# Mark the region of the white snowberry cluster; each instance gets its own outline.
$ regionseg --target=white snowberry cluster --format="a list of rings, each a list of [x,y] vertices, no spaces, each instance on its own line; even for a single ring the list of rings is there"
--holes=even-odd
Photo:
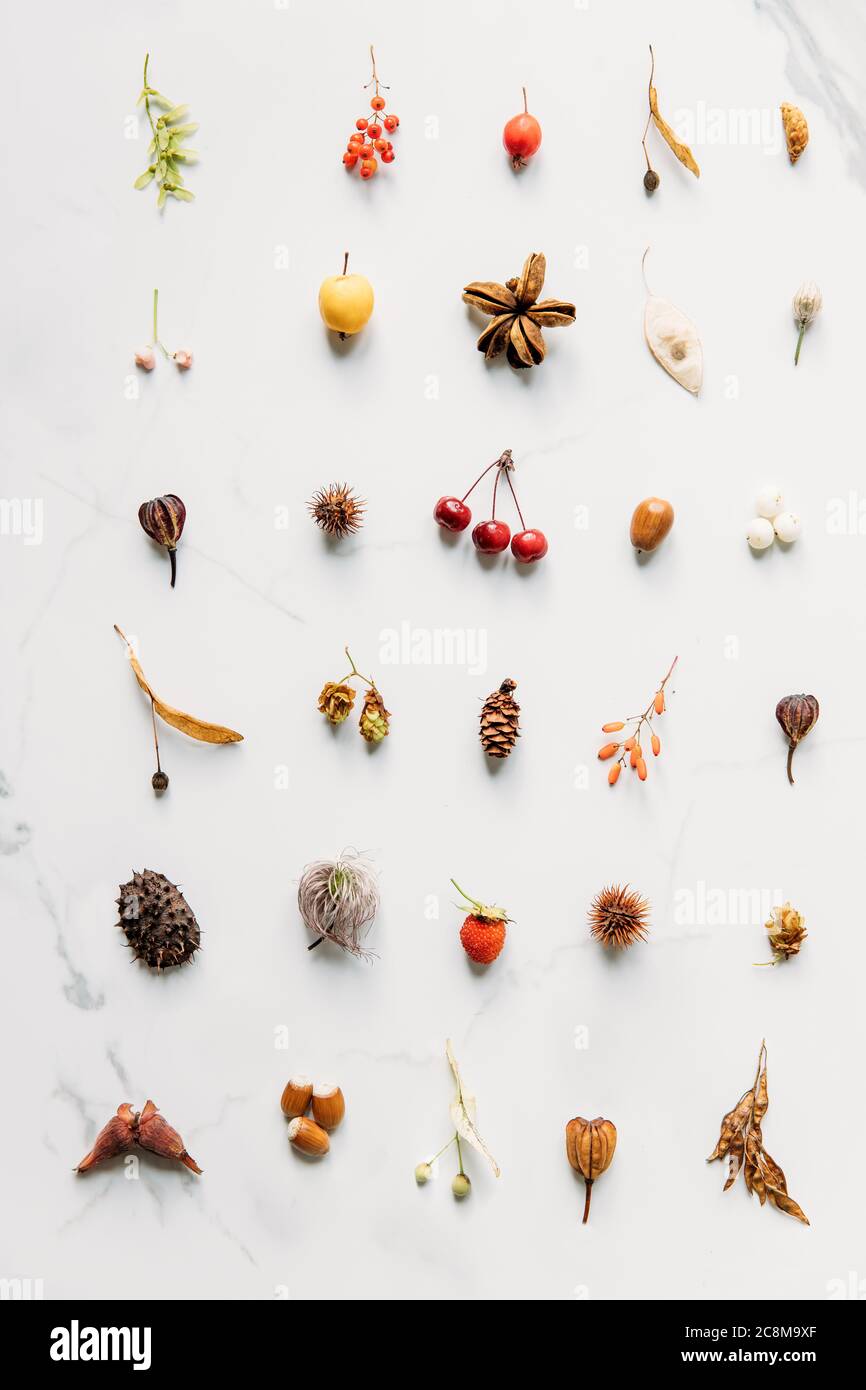
[[[763,550],[772,545],[775,539],[790,544],[799,538],[801,531],[801,522],[799,517],[792,512],[784,510],[784,499],[779,489],[773,486],[768,486],[762,489],[758,497],[756,507],[757,515],[749,524],[746,535],[749,545],[755,550]]]

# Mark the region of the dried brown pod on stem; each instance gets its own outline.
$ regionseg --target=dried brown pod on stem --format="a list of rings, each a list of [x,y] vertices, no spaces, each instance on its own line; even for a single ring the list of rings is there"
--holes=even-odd
[[[613,1123],[600,1117],[590,1121],[579,1116],[568,1122],[566,1129],[566,1151],[571,1167],[583,1177],[586,1191],[582,1225],[587,1223],[589,1215],[593,1182],[610,1166],[616,1148],[617,1132]]]
[[[787,776],[790,784],[794,785],[792,770],[793,755],[799,743],[810,731],[819,718],[819,703],[815,696],[800,693],[788,696],[780,700],[776,707],[776,718],[788,740]]]
[[[755,1080],[752,1087],[743,1094],[733,1109],[722,1118],[719,1139],[707,1162],[728,1158],[728,1175],[723,1190],[727,1191],[735,1182],[742,1169],[748,1193],[757,1195],[762,1207],[768,1199],[772,1205],[806,1225],[810,1224],[802,1209],[788,1194],[785,1174],[763,1147],[762,1122],[768,1108],[767,1063],[767,1044],[762,1040]]]

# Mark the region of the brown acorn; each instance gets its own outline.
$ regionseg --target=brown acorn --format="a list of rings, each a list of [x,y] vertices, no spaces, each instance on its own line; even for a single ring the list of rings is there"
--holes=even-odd
[[[819,716],[819,705],[816,697],[802,693],[788,696],[779,701],[776,708],[776,717],[789,742],[787,764],[787,772],[789,783],[793,786],[792,759],[796,747],[816,723]]]
[[[631,520],[630,533],[631,544],[640,552],[651,552],[657,548],[670,532],[674,521],[674,510],[670,502],[664,499],[652,496],[641,501],[635,509]]]
[[[566,1151],[571,1167],[583,1177],[586,1189],[583,1224],[587,1223],[590,1207],[592,1186],[595,1179],[609,1167],[615,1152],[617,1137],[616,1129],[613,1123],[600,1117],[590,1122],[579,1116],[568,1122],[566,1129]]]
[[[141,504],[138,514],[140,523],[146,534],[154,541],[168,550],[171,566],[171,587],[175,587],[176,573],[176,546],[181,537],[186,518],[185,504],[177,495],[168,494]]]

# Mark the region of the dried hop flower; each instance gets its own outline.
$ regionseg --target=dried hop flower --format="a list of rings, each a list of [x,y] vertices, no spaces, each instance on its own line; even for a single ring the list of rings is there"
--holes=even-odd
[[[782,103],[780,109],[790,163],[794,164],[799,160],[809,141],[809,131],[807,121],[801,109],[789,103]]]
[[[379,692],[374,685],[366,691],[364,697],[364,702],[359,725],[362,737],[369,743],[378,743],[388,735],[390,714],[386,708]]]
[[[336,725],[344,722],[352,710],[356,693],[354,688],[344,683],[327,682],[321,691],[318,702],[318,708],[332,724]]]
[[[774,955],[774,960],[760,964],[774,965],[799,953],[801,946],[808,934],[805,928],[803,916],[793,908],[789,901],[782,906],[773,907],[771,916],[764,925],[769,933],[769,943]]]
[[[647,940],[649,902],[628,888],[613,885],[604,888],[593,900],[588,916],[591,932],[596,941],[609,948],[624,949],[639,941]]]

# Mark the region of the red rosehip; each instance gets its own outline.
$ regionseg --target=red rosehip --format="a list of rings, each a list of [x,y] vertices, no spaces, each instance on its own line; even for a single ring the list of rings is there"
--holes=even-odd
[[[443,496],[438,501],[434,509],[434,517],[438,524],[446,529],[457,532],[465,530],[471,520],[471,511],[467,504],[459,498],[452,496]]]
[[[367,130],[367,134],[371,140],[374,140],[380,136],[382,132],[381,126],[378,123],[374,122],[368,125]]]
[[[350,152],[347,151],[342,157],[342,161],[347,168],[354,168],[358,159],[358,155],[354,151]]]
[[[372,98],[370,103],[371,107],[374,111],[381,111],[385,106],[385,100],[381,95],[377,95]]]
[[[367,118],[361,117],[356,120],[356,129],[359,131],[363,131],[367,130],[368,122]]]
[[[383,163],[389,163],[394,161],[395,157],[394,150],[387,148],[382,151],[381,156]]]
[[[511,552],[520,563],[532,563],[544,557],[548,550],[548,543],[544,533],[538,530],[528,529],[514,535],[511,541]]]
[[[506,124],[503,131],[503,145],[511,157],[513,167],[517,169],[536,153],[540,146],[542,139],[541,127],[537,119],[529,113],[526,107],[526,93],[524,88],[525,111],[513,117]]]
[[[507,548],[511,536],[510,529],[507,524],[499,520],[490,520],[477,524],[472,533],[472,539],[476,549],[485,554],[498,554]]]
[[[393,132],[399,126],[399,118],[393,114],[389,114],[384,119],[384,126],[389,132]]]

